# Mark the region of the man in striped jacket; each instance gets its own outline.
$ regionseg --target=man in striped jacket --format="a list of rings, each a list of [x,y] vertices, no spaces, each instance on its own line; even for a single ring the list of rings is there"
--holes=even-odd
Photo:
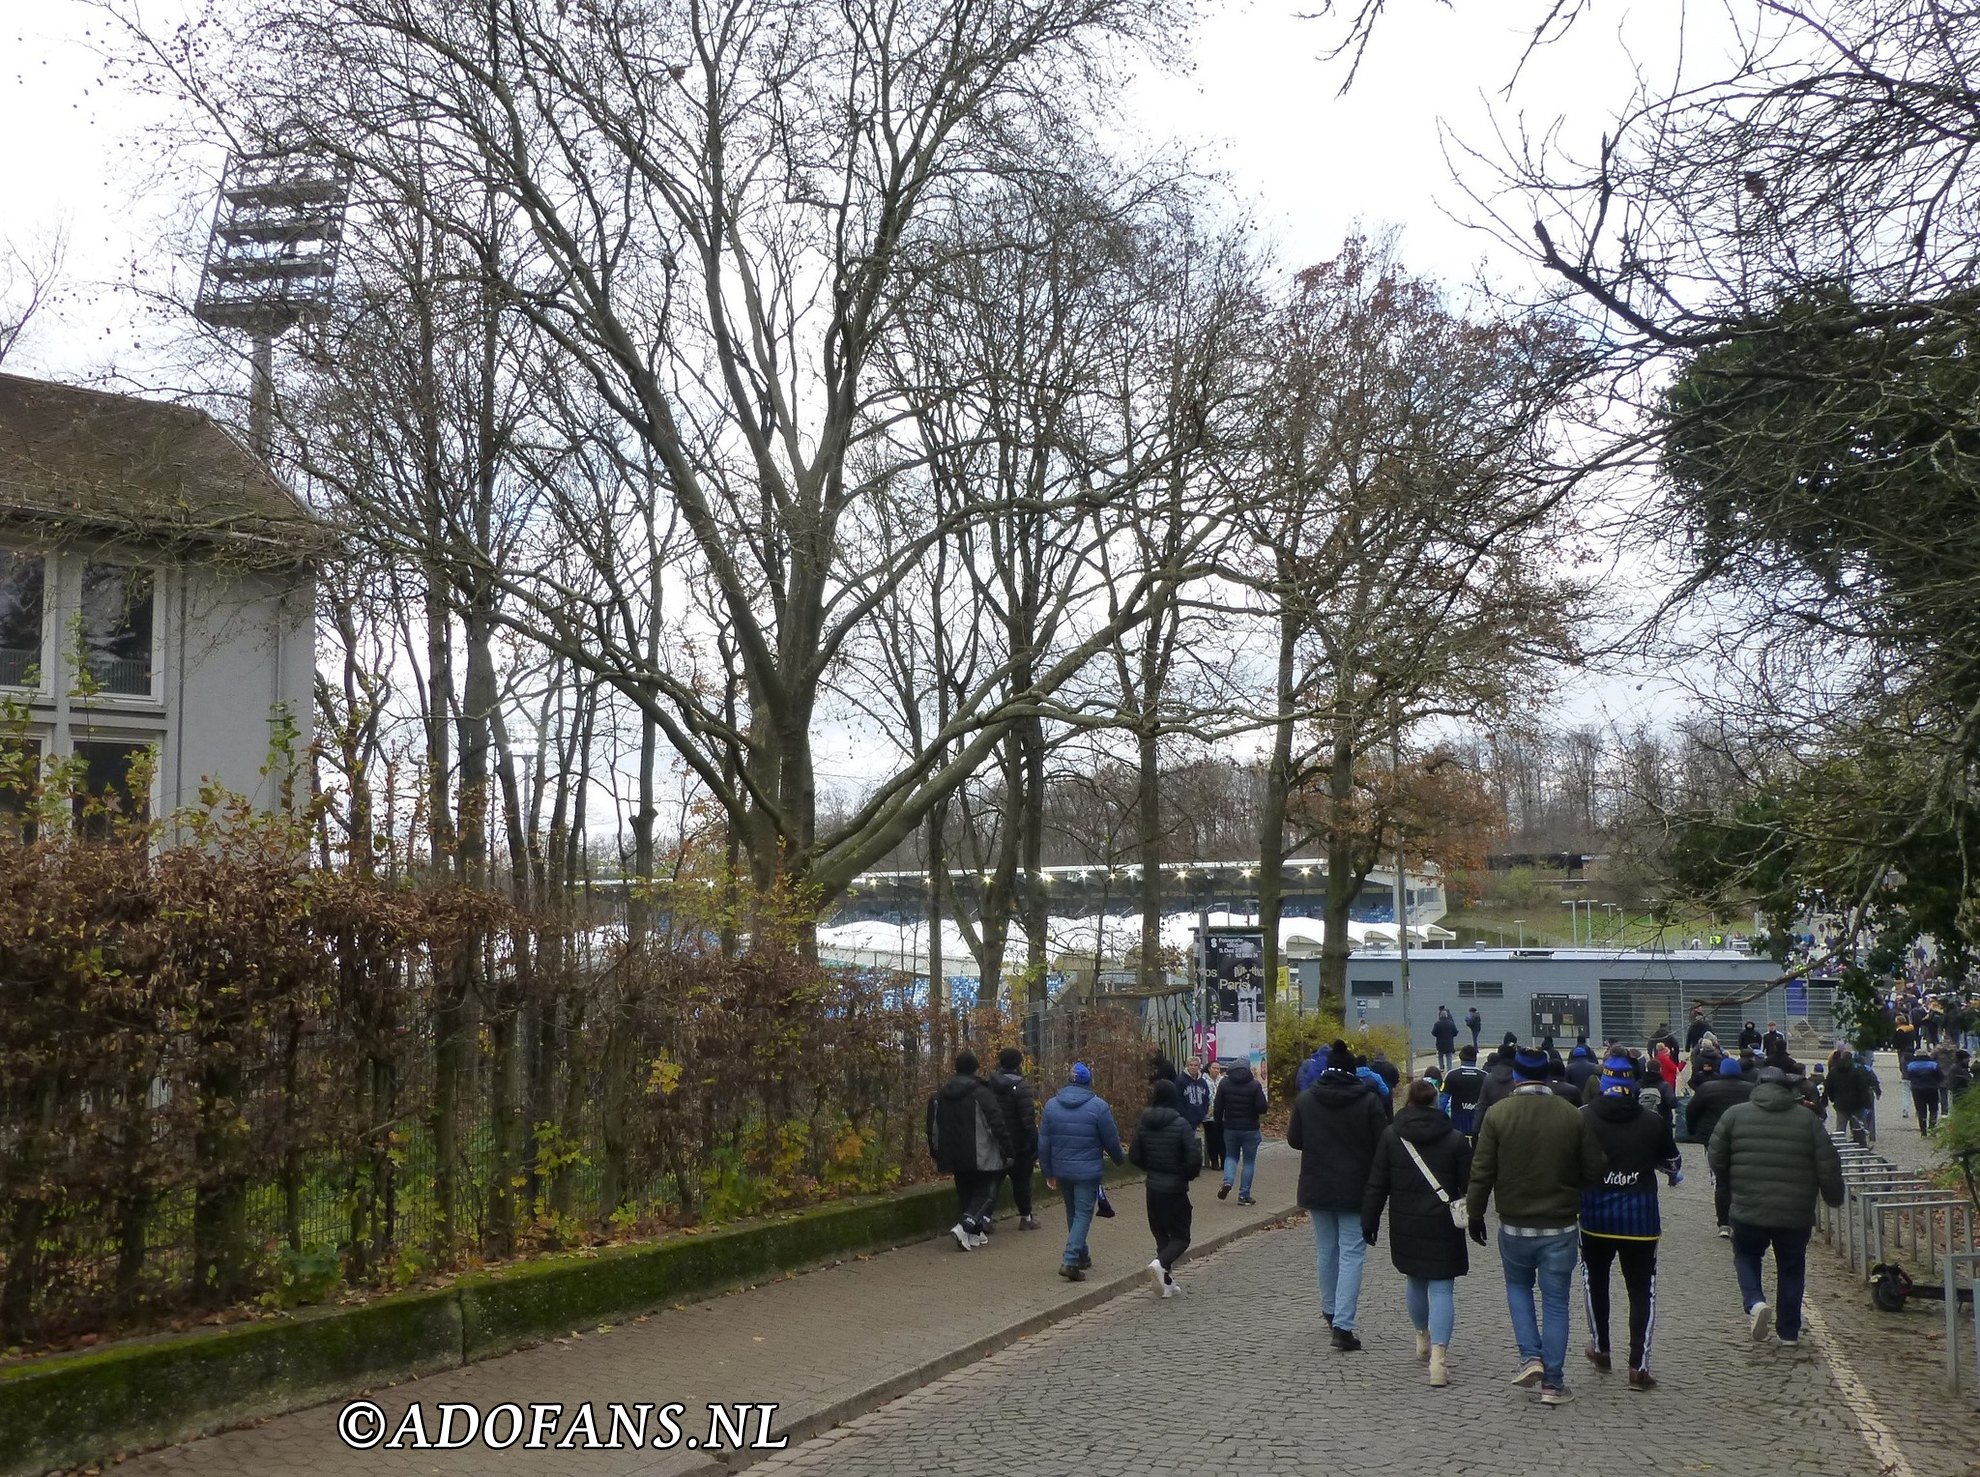
[[[1643,1393],[1656,1386],[1648,1367],[1654,1333],[1656,1256],[1661,1229],[1657,1174],[1661,1169],[1677,1184],[1682,1166],[1669,1119],[1641,1104],[1633,1063],[1619,1055],[1604,1062],[1598,1097],[1580,1109],[1601,1144],[1607,1165],[1600,1183],[1581,1192],[1580,1218],[1584,1297],[1592,1336],[1585,1355],[1601,1371],[1611,1368],[1610,1309],[1610,1267],[1619,1262],[1629,1301],[1629,1389]]]

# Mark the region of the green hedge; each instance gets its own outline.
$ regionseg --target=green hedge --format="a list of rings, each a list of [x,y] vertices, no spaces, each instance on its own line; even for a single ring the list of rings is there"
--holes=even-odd
[[[507,1352],[532,1342],[856,1253],[923,1239],[944,1231],[956,1213],[952,1188],[942,1182],[638,1245],[540,1258],[462,1277],[448,1288],[393,1296],[360,1306],[306,1311],[290,1318],[152,1338],[0,1368],[0,1477],[21,1477],[102,1460],[115,1451],[142,1449]]]

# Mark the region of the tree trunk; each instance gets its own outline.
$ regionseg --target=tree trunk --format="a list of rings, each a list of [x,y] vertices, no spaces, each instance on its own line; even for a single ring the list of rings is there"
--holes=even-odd
[[[1277,1007],[1276,979],[1281,963],[1281,924],[1286,817],[1290,795],[1294,728],[1293,712],[1297,627],[1290,612],[1282,611],[1279,622],[1279,645],[1275,677],[1276,716],[1273,728],[1273,745],[1265,779],[1260,818],[1258,898],[1262,945],[1262,964],[1266,994],[1268,1050]],[[1319,1008],[1328,1008],[1324,997]]]
[[[1361,868],[1354,844],[1355,823],[1352,808],[1356,753],[1345,714],[1336,714],[1337,729],[1327,778],[1326,875],[1326,899],[1323,911],[1324,939],[1321,960],[1321,989],[1323,1008],[1334,1010],[1345,1020],[1347,963],[1350,950],[1348,927]]]

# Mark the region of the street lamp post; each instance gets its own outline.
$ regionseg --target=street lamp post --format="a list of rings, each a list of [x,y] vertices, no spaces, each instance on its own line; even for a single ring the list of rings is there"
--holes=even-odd
[[[1568,899],[1563,901],[1562,905],[1570,908],[1571,948],[1579,943],[1578,923],[1579,915],[1579,900]]]
[[[1514,920],[1518,930],[1518,947],[1524,948],[1524,939],[1523,926],[1526,920],[1522,918]]]

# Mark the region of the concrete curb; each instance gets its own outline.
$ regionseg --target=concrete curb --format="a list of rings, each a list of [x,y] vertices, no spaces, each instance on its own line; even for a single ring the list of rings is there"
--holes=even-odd
[[[1031,1314],[936,1357],[866,1387],[823,1408],[772,1427],[771,1436],[789,1437],[789,1450],[1002,1349],[1026,1337],[1098,1307],[1135,1288],[1147,1286],[1147,1263],[1139,1263],[1130,1271],[1121,1273],[1055,1306]],[[1272,1228],[1300,1213],[1296,1202],[1192,1244],[1187,1259],[1193,1261],[1220,1250],[1249,1235]],[[689,1469],[677,1477],[726,1477],[779,1452],[738,1450]]]

